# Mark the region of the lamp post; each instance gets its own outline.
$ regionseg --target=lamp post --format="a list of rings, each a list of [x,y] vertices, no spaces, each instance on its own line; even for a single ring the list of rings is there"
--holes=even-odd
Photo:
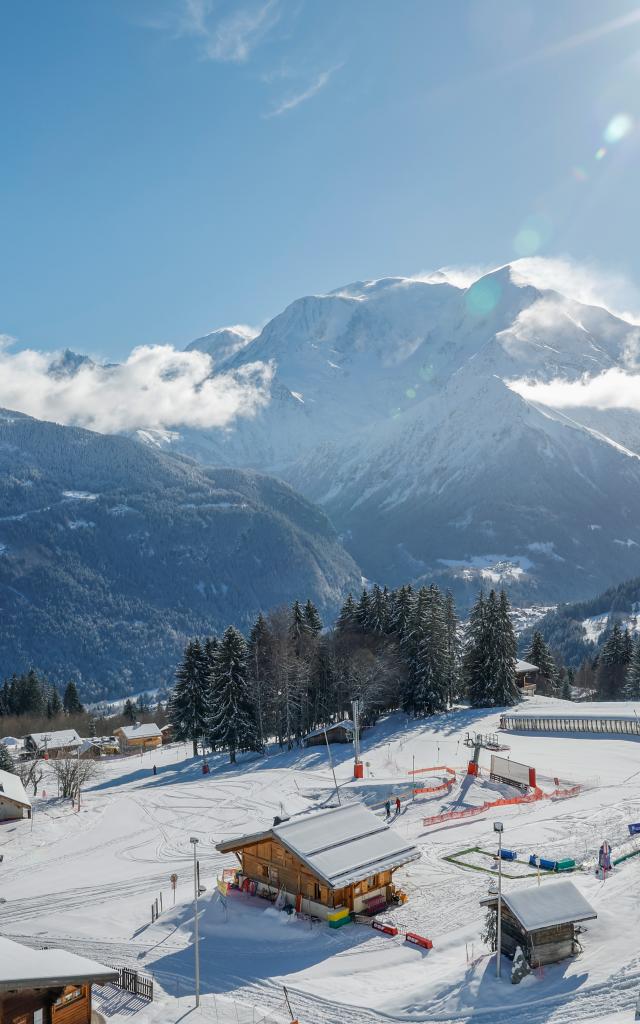
[[[197,858],[197,845],[199,841],[197,837],[190,837],[190,841],[193,846],[194,862],[194,915],[195,969],[195,996],[196,1006],[200,1006],[200,984],[199,961],[199,936],[198,913],[198,897]]]
[[[496,955],[496,976],[498,979],[501,975],[501,928],[502,906],[501,894],[502,874],[502,859],[501,855],[503,826],[502,822],[494,822],[493,828],[498,836],[498,892],[497,915],[497,927],[496,942],[497,946]]]

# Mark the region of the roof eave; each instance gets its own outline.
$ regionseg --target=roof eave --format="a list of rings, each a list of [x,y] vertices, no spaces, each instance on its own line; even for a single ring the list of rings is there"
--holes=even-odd
[[[27,988],[45,988],[78,984],[92,983],[103,984],[118,978],[120,972],[113,970],[106,970],[102,972],[77,973],[64,975],[55,975],[48,977],[18,978],[5,981],[0,980],[0,992],[5,992]]]

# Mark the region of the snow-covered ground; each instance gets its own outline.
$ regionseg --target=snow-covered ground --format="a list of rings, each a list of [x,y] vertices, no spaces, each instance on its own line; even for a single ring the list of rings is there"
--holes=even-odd
[[[498,725],[499,713],[463,710],[416,723],[397,713],[362,736],[367,778],[353,782],[351,746],[332,746],[342,801],[362,799],[376,809],[388,796],[408,797],[394,826],[420,847],[423,856],[394,876],[409,895],[409,901],[384,917],[433,940],[430,952],[356,924],[337,930],[280,912],[261,900],[232,892],[223,906],[215,879],[234,858],[217,854],[215,843],[271,824],[274,816],[316,808],[332,798],[333,779],[323,747],[243,757],[235,767],[216,755],[207,777],[183,745],[102,764],[102,777],[84,795],[80,814],[50,794],[37,800],[34,821],[0,823],[0,898],[0,932],[10,937],[69,948],[110,964],[135,966],[155,976],[157,999],[150,1006],[108,988],[97,998],[98,1006],[110,1021],[152,1024],[176,1021],[193,1008],[193,881],[191,836],[197,837],[202,881],[207,887],[200,916],[202,1007],[189,1015],[225,1024],[288,1020],[281,987],[286,986],[300,1024],[371,1024],[376,1021],[511,1024],[630,1021],[640,986],[639,857],[626,861],[603,884],[590,867],[604,838],[626,853],[640,840],[629,840],[627,824],[640,820],[640,749],[635,738],[503,734],[513,759],[536,767],[541,788],[551,792],[556,777],[563,783],[586,783],[578,797],[511,807],[424,827],[423,818],[448,810],[476,806],[514,791],[490,782],[487,774],[472,782],[461,772],[451,792],[410,799],[409,769],[445,764],[463,770],[470,751],[463,745],[466,731],[492,732]],[[582,954],[513,986],[507,961],[500,981],[480,937],[485,912],[478,903],[488,892],[492,859],[469,855],[474,867],[466,868],[442,858],[475,848],[492,852],[494,819],[504,821],[504,845],[526,856],[534,852],[554,858],[572,856],[588,865],[570,877],[599,913],[585,928]],[[505,889],[537,884],[520,869],[504,881]],[[151,925],[151,902],[162,892],[164,911]],[[170,873],[179,875],[174,908],[170,888]],[[483,751],[480,766],[488,769],[489,755]]]

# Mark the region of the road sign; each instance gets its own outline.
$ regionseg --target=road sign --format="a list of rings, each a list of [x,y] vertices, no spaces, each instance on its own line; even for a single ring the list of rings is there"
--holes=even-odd
[[[178,877],[176,873],[172,873],[170,877],[171,885],[173,890],[175,891],[177,883]]]

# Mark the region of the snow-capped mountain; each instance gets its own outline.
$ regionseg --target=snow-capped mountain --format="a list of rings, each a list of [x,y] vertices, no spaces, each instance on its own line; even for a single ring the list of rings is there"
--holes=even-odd
[[[522,265],[515,262],[464,286],[443,272],[421,279],[392,278],[352,284],[329,294],[300,298],[267,324],[259,335],[224,356],[223,368],[234,370],[254,361],[272,362],[275,372],[269,405],[252,419],[240,420],[228,431],[177,431],[165,441],[205,462],[257,468],[278,474],[326,509],[367,576],[392,584],[410,577],[439,576],[459,590],[476,590],[479,581],[507,583],[515,596],[548,600],[586,594],[640,569],[640,529],[635,512],[640,505],[640,414],[629,410],[555,409],[521,397],[514,382],[575,381],[629,365],[629,353],[637,349],[638,328],[600,307],[588,305],[528,281]]]

